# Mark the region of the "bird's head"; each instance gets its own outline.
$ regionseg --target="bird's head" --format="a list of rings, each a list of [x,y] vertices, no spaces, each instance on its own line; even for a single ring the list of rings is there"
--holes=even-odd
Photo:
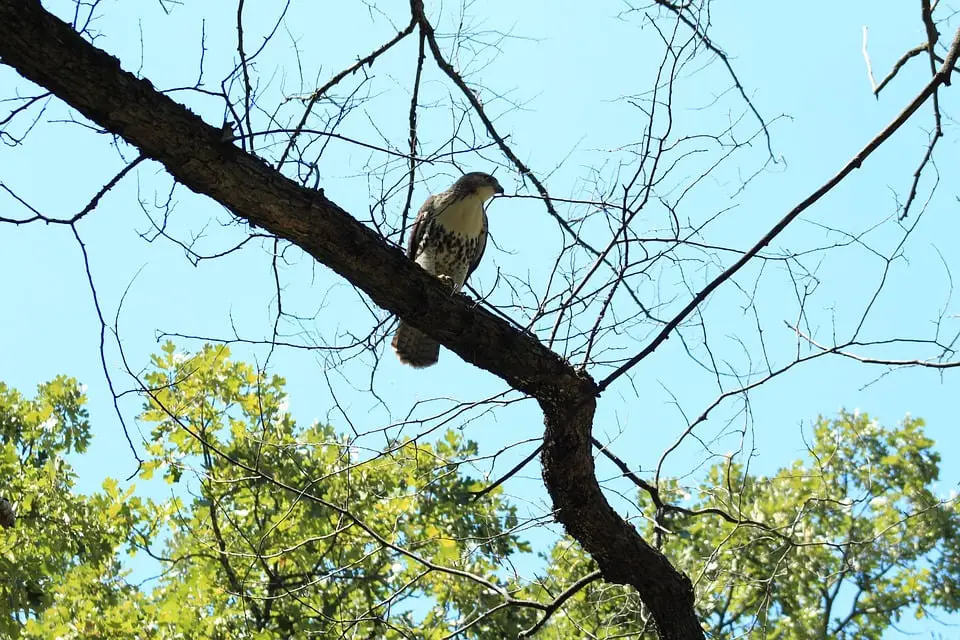
[[[490,199],[496,194],[501,194],[505,191],[494,176],[481,172],[471,172],[460,177],[453,186],[454,191],[465,194],[474,194],[480,196],[484,201]]]

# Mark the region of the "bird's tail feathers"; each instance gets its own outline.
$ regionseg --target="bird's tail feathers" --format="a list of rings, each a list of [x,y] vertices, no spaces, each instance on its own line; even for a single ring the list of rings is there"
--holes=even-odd
[[[391,344],[397,356],[402,363],[418,368],[428,367],[436,363],[439,356],[440,344],[435,340],[411,326],[401,321],[397,329]]]

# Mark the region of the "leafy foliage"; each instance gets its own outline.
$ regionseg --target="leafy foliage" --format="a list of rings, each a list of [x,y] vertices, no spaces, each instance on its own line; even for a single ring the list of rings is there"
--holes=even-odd
[[[477,454],[477,446],[450,430],[432,444],[415,439],[387,441],[381,449],[365,449],[327,425],[298,426],[287,411],[283,379],[231,360],[227,348],[207,345],[194,355],[180,354],[168,343],[154,359],[141,420],[153,430],[141,480],[166,479],[176,497],[158,503],[138,497],[134,486],[107,479],[100,492],[87,497],[74,492],[74,473],[64,456],[84,453],[91,439],[83,395],[75,380],[62,377],[41,386],[32,401],[0,384],[0,487],[19,509],[16,527],[0,531],[0,636],[15,638],[214,638],[365,637],[388,638],[515,637],[543,617],[546,605],[595,568],[574,543],[563,540],[548,553],[546,579],[532,585],[517,583],[504,568],[515,554],[531,551],[517,536],[517,511],[495,491],[479,502],[470,498],[480,485],[463,473],[463,463]],[[699,614],[713,637],[730,638],[757,633],[780,638],[877,638],[905,613],[923,617],[931,607],[960,610],[960,518],[955,503],[939,499],[933,489],[940,462],[918,419],[908,418],[896,429],[883,429],[866,415],[845,413],[816,423],[808,457],[764,478],[730,462],[712,467],[696,489],[663,482],[659,496],[670,505],[661,521],[665,553],[694,579]],[[632,589],[591,581],[550,618],[537,637],[653,637],[648,615]],[[118,552],[123,548],[149,554],[160,567],[161,577],[148,588],[127,583]],[[644,535],[654,540],[654,524],[646,522]]]
[[[660,491],[664,500],[685,505],[686,511],[672,511],[662,524],[670,531],[662,550],[695,581],[699,613],[713,638],[734,638],[754,633],[783,639],[834,638],[880,638],[885,630],[908,612],[922,618],[932,606],[954,611],[960,609],[960,517],[955,500],[943,501],[932,491],[939,472],[939,456],[923,432],[923,420],[907,417],[897,429],[884,429],[865,414],[843,412],[835,420],[819,419],[815,425],[808,460],[799,460],[770,477],[751,475],[739,464],[714,465],[689,499],[675,483]],[[640,634],[649,629],[643,609],[632,590],[595,583],[567,606],[567,617],[556,617],[544,637],[578,637],[585,629],[599,637]],[[588,558],[569,542],[552,550],[549,585],[559,588],[594,569]],[[693,513],[717,508],[740,522],[732,524],[715,513]],[[652,540],[653,524],[647,524],[645,534]]]
[[[515,510],[496,498],[473,502],[469,499],[476,482],[458,472],[462,461],[476,454],[476,446],[450,431],[434,444],[408,440],[389,442],[382,451],[360,450],[328,426],[316,424],[300,429],[285,410],[284,379],[257,373],[249,365],[230,361],[227,348],[208,346],[193,356],[179,355],[169,343],[153,361],[155,369],[145,377],[151,387],[141,421],[151,425],[153,440],[141,476],[147,481],[157,473],[193,499],[154,505],[151,515],[137,510],[144,504],[112,480],[105,482],[100,516],[159,561],[164,572],[153,592],[141,593],[119,580],[116,564],[103,564],[122,537],[110,540],[100,555],[87,561],[57,589],[64,606],[48,601],[34,609],[39,618],[26,626],[28,637],[122,637],[133,627],[142,630],[139,637],[236,638],[341,637],[442,637],[501,601],[496,589],[516,588],[498,576],[500,558],[527,548],[510,530],[518,525]],[[465,637],[482,637],[490,628],[519,630],[532,622],[532,611],[510,608],[470,627]],[[130,506],[128,519],[118,518],[117,504]],[[163,522],[168,525],[166,542],[159,544]],[[69,626],[78,613],[83,623]]]
[[[26,630],[28,637],[71,637],[66,627],[73,624],[78,637],[85,637],[96,628],[122,631],[130,617],[116,627],[110,619],[99,619],[101,596],[108,595],[117,606],[128,607],[132,602],[119,603],[117,598],[124,589],[111,586],[121,575],[116,549],[129,542],[135,526],[145,521],[156,506],[133,495],[132,490],[119,494],[114,481],[105,482],[105,491],[88,497],[72,492],[75,477],[65,455],[85,452],[91,439],[84,397],[75,379],[60,377],[39,387],[35,398],[29,400],[0,382],[0,493],[16,505],[18,517],[14,528],[0,530],[0,602],[4,613],[0,617],[0,637],[17,638]],[[42,634],[37,620],[46,611],[51,614]]]

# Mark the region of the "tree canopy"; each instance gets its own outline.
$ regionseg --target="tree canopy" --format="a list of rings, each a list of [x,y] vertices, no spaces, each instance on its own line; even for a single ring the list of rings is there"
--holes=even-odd
[[[863,412],[842,412],[833,419],[821,417],[814,423],[807,455],[767,476],[756,475],[733,461],[712,465],[698,484],[686,488],[674,480],[662,484],[663,499],[679,506],[661,514],[660,533],[666,555],[694,579],[698,612],[711,638],[768,637],[802,640],[812,638],[880,638],[905,616],[926,617],[938,610],[960,611],[960,513],[954,500],[938,495],[935,486],[940,470],[940,457],[924,433],[922,419],[907,416],[899,426],[883,427]],[[566,617],[556,619],[556,638],[579,637],[585,630],[599,638],[613,629],[631,636],[649,628],[649,614],[630,590],[591,584]],[[553,549],[549,573],[562,585],[593,567],[577,546],[568,544]],[[639,495],[651,517],[641,525],[646,536],[657,536],[656,512],[645,491]]]
[[[39,386],[33,399],[0,384],[1,485],[18,510],[16,526],[0,531],[2,632],[11,638],[209,638],[374,637],[378,638],[511,637],[536,632],[540,638],[654,636],[649,613],[632,590],[600,583],[595,563],[569,538],[537,553],[524,539],[514,505],[496,488],[475,499],[485,484],[469,472],[478,448],[452,429],[427,438],[385,440],[382,450],[359,449],[352,437],[323,424],[298,425],[286,408],[285,379],[231,359],[228,347],[208,344],[194,354],[181,353],[169,342],[153,360],[140,419],[154,443],[138,475],[142,484],[162,477],[173,491],[164,499],[144,499],[135,484],[109,479],[92,495],[77,494],[69,457],[85,453],[91,439],[84,394],[77,381],[63,376]],[[712,638],[735,638],[754,633],[783,638],[878,638],[903,616],[960,610],[960,512],[935,492],[940,459],[919,418],[907,417],[898,427],[884,428],[865,413],[846,413],[814,423],[806,456],[764,477],[730,461],[712,465],[695,487],[664,479],[658,499],[670,506],[657,509],[646,490],[638,490],[645,518],[637,523],[645,537],[658,540],[670,561],[694,578],[698,613]],[[150,565],[158,577],[131,584],[128,554]],[[522,579],[513,566],[539,557],[540,579]]]

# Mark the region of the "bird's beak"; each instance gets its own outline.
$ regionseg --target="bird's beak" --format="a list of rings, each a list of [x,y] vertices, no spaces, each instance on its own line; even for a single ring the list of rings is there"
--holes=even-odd
[[[503,194],[504,190],[502,186],[498,183],[497,183],[495,188],[494,191],[496,194]]]

